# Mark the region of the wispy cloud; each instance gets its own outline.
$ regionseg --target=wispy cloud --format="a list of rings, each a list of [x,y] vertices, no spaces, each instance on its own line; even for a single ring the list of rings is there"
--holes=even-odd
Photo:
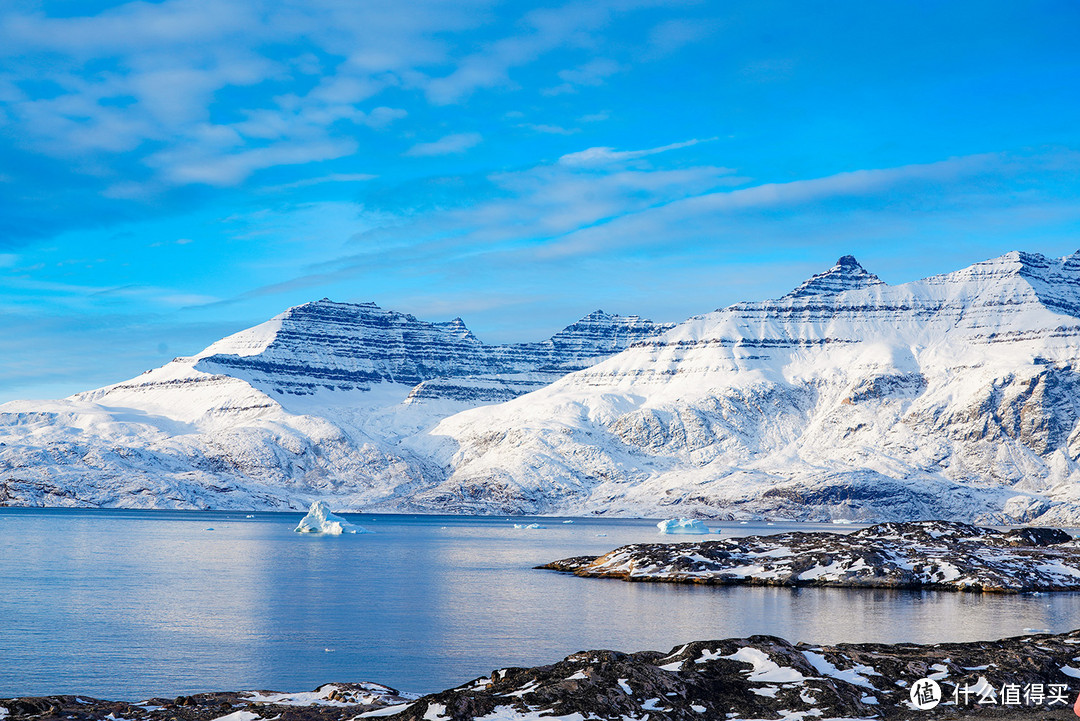
[[[479,133],[471,132],[469,133],[457,133],[445,136],[435,141],[417,144],[408,149],[404,154],[411,157],[424,157],[463,153],[479,144],[483,138]]]
[[[599,166],[631,160],[694,146],[703,142],[711,142],[717,138],[709,138],[707,139],[694,139],[649,149],[625,151],[618,151],[610,147],[594,147],[564,155],[558,160],[562,164],[572,166]]]

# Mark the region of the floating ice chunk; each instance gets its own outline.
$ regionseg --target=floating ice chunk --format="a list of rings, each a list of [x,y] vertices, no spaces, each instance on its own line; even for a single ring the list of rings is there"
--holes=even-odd
[[[702,521],[697,519],[680,518],[678,519],[670,519],[662,521],[657,524],[660,533],[665,534],[707,534],[711,532]]]
[[[575,522],[572,520],[565,520],[561,523],[566,524],[572,524]]]
[[[530,524],[514,524],[514,528],[517,529],[535,530],[538,529],[546,529],[546,526],[536,523]]]
[[[331,535],[339,535],[343,533],[371,533],[367,529],[357,526],[330,512],[326,504],[321,501],[316,501],[311,506],[308,513],[300,522],[294,530],[301,533],[319,533]]]

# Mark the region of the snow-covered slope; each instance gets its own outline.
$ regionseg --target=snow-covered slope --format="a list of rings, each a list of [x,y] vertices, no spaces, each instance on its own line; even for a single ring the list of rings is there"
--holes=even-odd
[[[450,413],[522,394],[672,327],[637,318],[594,312],[544,342],[504,346],[485,346],[458,319],[445,323],[430,323],[371,304],[343,304],[324,300],[295,307],[269,321],[216,342],[195,356],[180,358],[131,380],[57,401],[17,401],[0,406],[0,505],[93,505],[149,507],[306,507],[314,499],[335,495],[343,506],[367,507],[384,502],[396,507],[442,472],[400,446],[401,439],[422,432]]]
[[[505,510],[544,512],[567,509],[635,514],[672,506],[668,513],[828,519],[942,518],[1080,523],[1080,393],[1080,253],[1058,260],[1016,252],[951,273],[892,287],[865,271],[849,256],[779,300],[740,304],[691,319],[669,332],[513,401],[457,414],[442,421],[429,436],[412,440],[449,469],[448,479],[416,500],[461,510],[490,508],[495,498]]]
[[[370,304],[308,303],[129,381],[54,402],[14,402],[0,406],[0,504],[202,507],[302,507],[319,498],[333,498],[335,508],[472,512],[588,513],[878,520],[941,518],[966,521],[1080,524],[1080,253],[1060,259],[1016,252],[951,273],[889,287],[848,255],[777,300],[734,305],[672,326],[595,312],[542,343],[485,346],[459,320],[432,324]]]

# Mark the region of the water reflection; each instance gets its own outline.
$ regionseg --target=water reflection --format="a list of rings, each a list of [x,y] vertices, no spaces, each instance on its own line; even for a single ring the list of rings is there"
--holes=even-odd
[[[545,521],[546,530],[513,529],[511,521],[487,518],[363,516],[354,519],[377,534],[322,539],[290,532],[301,514],[245,514],[7,509],[0,513],[0,660],[10,672],[0,678],[0,695],[67,692],[127,698],[229,688],[306,689],[331,680],[374,680],[417,692],[446,688],[501,666],[546,664],[583,648],[666,649],[690,640],[765,634],[812,642],[935,642],[1000,638],[1034,628],[1068,631],[1080,616],[1080,594],[1007,596],[874,590],[705,587],[583,579],[531,568],[556,557],[601,553],[624,543],[658,540],[649,521],[611,520]],[[726,533],[784,532],[788,526],[729,525]]]

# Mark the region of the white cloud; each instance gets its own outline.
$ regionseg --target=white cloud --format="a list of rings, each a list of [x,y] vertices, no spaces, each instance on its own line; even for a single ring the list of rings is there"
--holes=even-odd
[[[482,142],[482,136],[477,132],[451,134],[432,142],[416,144],[404,153],[407,157],[423,157],[462,153]]]
[[[649,149],[630,151],[618,151],[610,147],[595,147],[562,156],[559,160],[560,164],[571,166],[601,166],[644,157],[693,146],[703,142],[710,142],[716,138],[704,139],[706,140],[696,139]]]
[[[355,152],[357,148],[355,141],[348,139],[335,140],[321,140],[305,143],[286,143],[227,154],[212,155],[208,153],[194,157],[183,151],[167,151],[151,157],[150,161],[160,167],[168,180],[180,184],[198,183],[214,186],[227,186],[239,183],[258,170],[283,165],[296,165],[344,157]]]

